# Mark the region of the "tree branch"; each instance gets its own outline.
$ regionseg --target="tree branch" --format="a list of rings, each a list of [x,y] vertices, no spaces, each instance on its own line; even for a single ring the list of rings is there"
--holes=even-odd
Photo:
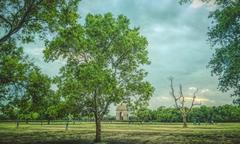
[[[179,88],[179,94],[180,92],[179,101],[181,97],[183,99],[180,101],[182,105],[181,108],[184,108],[185,101],[185,97],[183,95],[182,89],[182,85],[180,83]]]
[[[101,117],[103,117],[106,113],[111,102],[109,101],[111,100],[107,101],[103,110],[101,113]]]
[[[181,109],[180,108],[177,102],[179,98],[176,97],[175,92],[173,86],[173,77],[169,77],[170,83],[170,89],[171,89],[170,93],[174,99],[175,105],[177,109]]]
[[[191,110],[194,105],[195,99],[196,99],[196,95],[198,91],[198,89],[195,89],[197,90],[193,93],[193,97],[191,105],[188,111],[189,113]]]
[[[0,19],[1,19],[9,25],[10,29],[12,29],[12,23],[8,20],[2,15],[0,15]]]
[[[12,23],[6,19],[2,16],[0,18],[2,19],[9,24],[11,28],[10,29],[4,36],[0,38],[0,44],[1,44],[9,39],[12,35],[16,33],[22,28],[24,24],[28,22],[30,20],[29,18],[34,7],[35,6],[41,3],[44,0],[37,1],[39,2],[34,3],[35,1],[33,0],[28,3],[25,3],[23,8],[23,12],[24,10],[22,17],[21,15],[20,21],[19,19],[16,23],[16,25],[14,25],[15,21],[19,16],[17,15],[22,11],[20,10],[12,17],[16,17],[15,18]]]

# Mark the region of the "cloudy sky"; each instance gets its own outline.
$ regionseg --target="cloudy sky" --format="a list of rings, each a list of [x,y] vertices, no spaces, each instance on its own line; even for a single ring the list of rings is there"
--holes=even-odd
[[[217,90],[217,78],[211,76],[210,70],[206,68],[207,64],[210,59],[213,52],[209,47],[207,40],[207,32],[210,21],[208,18],[208,13],[212,6],[207,6],[196,0],[190,5],[180,5],[174,0],[83,0],[80,4],[79,11],[82,18],[81,21],[83,23],[85,15],[89,13],[102,14],[107,12],[111,12],[116,16],[120,14],[126,15],[130,20],[133,26],[139,26],[142,34],[148,39],[149,45],[149,57],[151,61],[151,65],[145,67],[149,73],[147,78],[155,88],[155,92],[150,102],[150,108],[156,108],[160,106],[173,106],[173,101],[169,93],[169,83],[168,76],[175,76],[175,83],[176,89],[180,82],[183,86],[184,94],[187,96],[191,96],[194,89],[199,88],[198,98],[201,100],[202,104],[211,105],[219,105],[233,102],[228,93],[222,93]],[[35,62],[38,65],[42,68],[44,72],[52,76],[57,75],[59,67],[64,63],[61,60],[53,63],[44,63],[42,51],[44,47],[42,43],[40,42],[26,46],[25,51]]]

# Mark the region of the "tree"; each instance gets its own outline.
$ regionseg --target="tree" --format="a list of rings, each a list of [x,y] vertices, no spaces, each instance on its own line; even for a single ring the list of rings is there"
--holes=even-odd
[[[96,129],[96,142],[101,142],[101,121],[103,117],[108,111],[109,105],[113,103],[118,103],[123,101],[127,101],[130,103],[141,104],[147,102],[152,94],[153,88],[144,78],[147,74],[140,66],[150,63],[147,56],[147,39],[139,34],[139,28],[130,28],[129,26],[130,22],[126,17],[121,15],[115,18],[109,13],[102,15],[95,15],[87,14],[84,26],[79,24],[60,30],[59,34],[48,44],[44,52],[47,61],[63,58],[67,61],[67,64],[61,68],[58,86],[61,95],[67,98],[71,97],[76,99],[76,103],[80,106],[84,106],[89,112],[94,114]]]
[[[61,119],[66,117],[67,113],[66,112],[67,110],[65,106],[66,106],[64,102],[60,101],[55,101],[55,103],[51,103],[50,106],[49,104],[45,112],[45,117],[48,121],[48,124],[50,124],[50,120],[57,119],[57,118],[61,118]]]
[[[7,104],[8,102],[12,101],[17,97],[22,96],[24,92],[24,83],[27,77],[27,73],[28,73],[31,66],[31,63],[28,61],[26,56],[24,56],[22,47],[17,48],[14,41],[8,41],[1,45],[0,46],[0,53],[1,51],[0,60],[0,108]]]
[[[39,111],[43,105],[45,101],[44,101],[45,99],[49,94],[51,90],[51,82],[50,78],[46,75],[41,73],[41,72],[37,67],[30,72],[26,86],[26,94],[25,92],[26,99],[30,100],[31,106],[31,110],[34,111]]]
[[[186,98],[183,94],[182,90],[182,86],[180,83],[179,90],[179,94],[178,98],[175,94],[174,88],[173,85],[173,77],[171,77],[169,78],[170,82],[170,89],[171,89],[170,93],[173,98],[175,103],[175,107],[178,109],[181,114],[183,121],[183,127],[186,128],[187,126],[187,117],[189,113],[192,109],[192,108],[195,104],[196,94],[198,91],[198,89],[196,89],[196,90],[193,94],[192,100],[191,104],[189,108],[185,105],[186,103]]]
[[[3,98],[1,102],[2,102],[1,110],[2,110],[4,114],[8,115],[11,114],[9,110],[17,108],[19,110],[18,113],[22,119],[29,120],[27,119],[35,118],[36,120],[36,114],[41,117],[44,115],[45,111],[45,107],[48,100],[50,96],[54,93],[51,89],[51,81],[49,77],[41,72],[37,67],[28,65],[27,71],[23,73],[21,81],[19,81],[19,86],[18,84],[14,82],[11,86],[11,82],[9,86],[14,88],[7,91],[5,91],[6,96],[1,98]],[[17,90],[13,89],[17,88]]]
[[[142,122],[151,120],[151,110],[145,107],[143,107],[141,108],[136,111],[136,115],[138,119],[142,121]]]
[[[72,1],[64,0],[20,0],[16,1],[8,0],[0,1],[0,27],[2,31],[0,37],[0,45],[2,44],[11,38],[20,39],[24,42],[29,42],[34,40],[34,36],[36,36],[36,33],[43,34],[42,36],[48,32],[53,32],[59,28],[64,27],[77,20],[78,16],[76,12],[79,0],[70,0]]]
[[[219,82],[219,89],[223,92],[233,90],[232,96],[237,98],[233,102],[240,104],[240,0],[215,0],[214,4],[216,7],[216,9],[210,12],[209,18],[212,19],[212,24],[210,27],[208,34],[209,40],[211,43],[211,47],[214,48],[215,52],[208,65],[211,70],[212,74],[218,76]],[[181,3],[191,2],[193,0],[180,0]],[[204,2],[210,2],[210,0],[201,0]]]
[[[21,104],[18,106],[22,107],[20,109],[22,113],[28,114],[33,113],[37,113],[42,117],[44,114],[45,107],[47,103],[47,102],[52,95],[53,94],[53,90],[51,90],[51,80],[48,76],[44,74],[36,67],[34,67],[29,73],[24,87],[25,89],[24,95],[20,98],[19,103]]]
[[[17,47],[15,41],[9,40],[0,45],[1,49],[0,62],[0,108],[1,112],[7,115],[11,115],[11,109],[19,108],[21,114],[27,116],[31,112],[40,112],[41,109],[40,106],[45,103],[43,101],[43,97],[47,97],[50,90],[50,79],[45,75],[41,73],[41,71],[28,60],[28,57],[23,54],[23,47]]]

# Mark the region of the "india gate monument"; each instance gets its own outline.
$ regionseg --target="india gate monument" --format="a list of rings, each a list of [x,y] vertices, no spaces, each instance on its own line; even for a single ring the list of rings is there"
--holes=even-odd
[[[123,121],[123,120],[126,121],[128,120],[128,109],[126,104],[122,103],[121,104],[117,106],[116,111],[116,120]]]

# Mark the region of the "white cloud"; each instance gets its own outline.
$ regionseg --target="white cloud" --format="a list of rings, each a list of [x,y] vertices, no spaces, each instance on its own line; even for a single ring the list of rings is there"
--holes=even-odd
[[[209,92],[209,89],[203,89],[199,92],[201,93],[205,93]]]
[[[194,87],[190,87],[187,89],[192,90],[196,90],[198,88]]]
[[[190,6],[191,7],[197,9],[195,8],[199,8],[203,6],[205,4],[200,0],[193,0]]]
[[[207,2],[202,2],[202,0],[193,0],[190,6],[192,8],[197,9],[205,5],[207,6],[208,10],[214,10],[216,7],[215,2],[217,1],[215,0],[210,0]]]
[[[166,107],[173,106],[174,104],[174,102],[171,96],[168,94],[168,96],[164,96],[160,95],[158,96],[154,96],[150,99],[149,103],[149,107],[154,109],[159,107],[162,106],[168,106]]]

